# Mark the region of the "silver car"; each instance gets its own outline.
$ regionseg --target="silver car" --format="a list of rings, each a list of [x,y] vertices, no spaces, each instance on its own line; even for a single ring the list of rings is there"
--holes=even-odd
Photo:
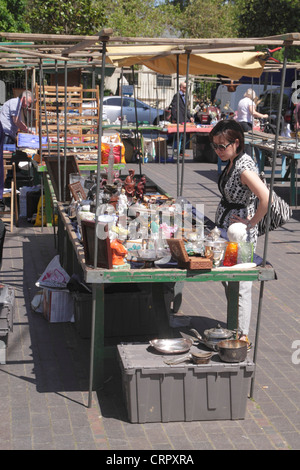
[[[153,108],[137,99],[129,97],[123,97],[123,107],[121,110],[121,96],[107,96],[103,98],[103,115],[104,113],[112,124],[121,117],[121,114],[126,117],[128,123],[136,123],[135,104],[136,100],[137,115],[137,119],[139,123],[149,123],[152,125],[158,124],[159,121],[163,119],[164,111],[159,109]]]

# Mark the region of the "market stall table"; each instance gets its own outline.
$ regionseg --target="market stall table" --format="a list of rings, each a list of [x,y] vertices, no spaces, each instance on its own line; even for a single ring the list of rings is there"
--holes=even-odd
[[[181,152],[181,148],[183,137],[184,131],[191,139],[191,136],[196,135],[201,136],[205,139],[208,139],[208,136],[213,127],[212,125],[198,125],[190,123],[186,123],[186,127],[184,124],[180,124],[178,128],[179,134],[178,156]],[[162,135],[173,136],[172,149],[172,156],[171,161],[173,161],[173,155],[176,141],[177,137],[177,124],[170,124],[161,128],[160,132]],[[166,158],[165,161],[166,164]],[[160,163],[160,158],[159,161]]]
[[[293,142],[290,138],[289,143],[282,144],[278,148],[278,154],[281,158],[281,164],[280,177],[273,178],[277,181],[283,182],[290,181],[290,205],[297,206],[297,200],[299,191],[297,183],[298,183],[298,161],[300,158],[300,149],[297,149],[295,145],[293,146]],[[264,142],[260,143],[253,141],[255,142],[249,142],[252,147],[258,152],[258,161],[259,171],[264,171],[266,174],[265,167],[265,157],[266,153],[274,152],[274,144]]]
[[[36,179],[35,183],[37,184],[41,181],[41,190],[45,195],[45,215],[47,223],[50,227],[52,224],[52,218],[53,214],[52,207],[52,203],[53,191],[51,187],[52,185],[50,179],[47,178],[48,172],[45,162],[40,164],[34,160],[29,160],[33,162],[33,166],[36,174]],[[97,160],[90,160],[82,161],[78,160],[78,166],[80,171],[97,171]],[[114,170],[120,171],[125,168],[125,164],[121,163],[114,165]],[[109,164],[103,164],[100,169],[107,168]],[[64,158],[62,155],[61,159],[63,163]]]
[[[81,272],[86,283],[91,285],[95,304],[95,322],[94,341],[94,352],[92,372],[93,389],[97,389],[103,385],[105,352],[104,337],[104,286],[108,284],[141,283],[152,283],[158,285],[162,283],[222,281],[229,281],[227,323],[227,327],[233,329],[237,327],[239,281],[262,281],[275,279],[274,269],[269,265],[248,269],[236,268],[216,268],[206,271],[191,271],[186,269],[170,268],[132,269],[123,270],[95,268],[87,265],[85,261],[83,247],[77,237],[67,213],[68,205],[58,203],[59,223],[58,227],[59,241],[59,251],[62,264],[68,273]]]
[[[121,134],[121,138],[126,148],[125,142],[129,140],[133,141],[133,147],[136,147],[134,151],[141,154],[136,157],[141,157],[142,163],[146,163],[145,156],[145,134],[155,135],[159,135],[161,130],[161,126],[152,125],[146,124],[138,124],[138,126],[134,123],[129,123],[126,125],[120,124],[122,123],[106,124],[102,125],[104,136],[107,131],[109,132],[110,130],[115,131]],[[131,156],[130,159],[125,161],[131,161]],[[134,148],[131,149],[134,150]],[[125,156],[126,159],[126,153]]]

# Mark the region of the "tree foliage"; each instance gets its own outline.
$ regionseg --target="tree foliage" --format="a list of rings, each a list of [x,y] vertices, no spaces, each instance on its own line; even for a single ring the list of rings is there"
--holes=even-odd
[[[164,37],[193,37],[197,38],[230,37],[261,37],[299,31],[300,4],[299,0],[146,0],[112,0],[108,2],[104,0],[0,0],[0,27],[2,31],[29,32],[51,34],[69,34],[92,35],[97,34],[103,27],[112,27],[115,36]],[[289,59],[295,59],[299,53],[293,46]]]
[[[238,29],[240,37],[259,37],[282,34],[285,33],[298,31],[299,27],[300,9],[300,4],[299,0],[238,0]]]
[[[30,32],[30,28],[24,17],[27,5],[27,0],[0,0],[0,30],[7,32]]]
[[[238,33],[240,37],[263,37],[276,35],[295,32],[299,32],[300,4],[299,0],[263,0],[237,0],[237,17]],[[298,46],[290,48],[289,59],[300,59],[300,54]]]
[[[178,23],[179,15],[179,8],[169,4],[161,3],[157,4],[154,0],[112,0],[107,4],[106,11],[106,26],[113,28],[115,34],[124,36],[143,37],[162,37],[171,34]]]
[[[237,32],[233,19],[234,17],[234,5],[230,2],[224,2],[224,0],[190,0],[181,15],[181,34],[185,37],[203,38],[224,37],[235,37]]]
[[[68,34],[93,35],[101,29],[105,19],[103,2],[94,2],[91,0],[28,0],[28,7],[27,18],[32,32],[48,34]]]

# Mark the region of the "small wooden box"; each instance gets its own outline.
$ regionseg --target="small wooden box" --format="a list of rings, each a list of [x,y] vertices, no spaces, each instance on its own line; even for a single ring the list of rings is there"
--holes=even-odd
[[[83,220],[82,219],[81,224],[83,243],[85,259],[85,263],[89,266],[94,266],[95,235],[95,221]],[[103,231],[107,232],[107,236],[104,240],[97,238],[98,242],[97,263],[97,267],[108,269],[112,269],[112,252],[110,244],[110,240],[108,234],[108,225],[103,222]],[[100,222],[97,223],[100,224]]]
[[[184,245],[184,241],[180,239],[168,239],[167,241],[171,251],[172,256],[178,261],[178,267],[183,268],[190,270],[211,270],[213,265],[212,258],[209,258],[197,256],[188,256]]]

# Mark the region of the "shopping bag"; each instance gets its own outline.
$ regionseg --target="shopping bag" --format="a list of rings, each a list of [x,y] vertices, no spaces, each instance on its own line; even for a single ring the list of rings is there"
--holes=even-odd
[[[36,286],[41,287],[55,288],[59,288],[63,289],[67,287],[70,277],[60,264],[59,259],[59,255],[56,255],[48,265],[47,267],[36,283]]]

